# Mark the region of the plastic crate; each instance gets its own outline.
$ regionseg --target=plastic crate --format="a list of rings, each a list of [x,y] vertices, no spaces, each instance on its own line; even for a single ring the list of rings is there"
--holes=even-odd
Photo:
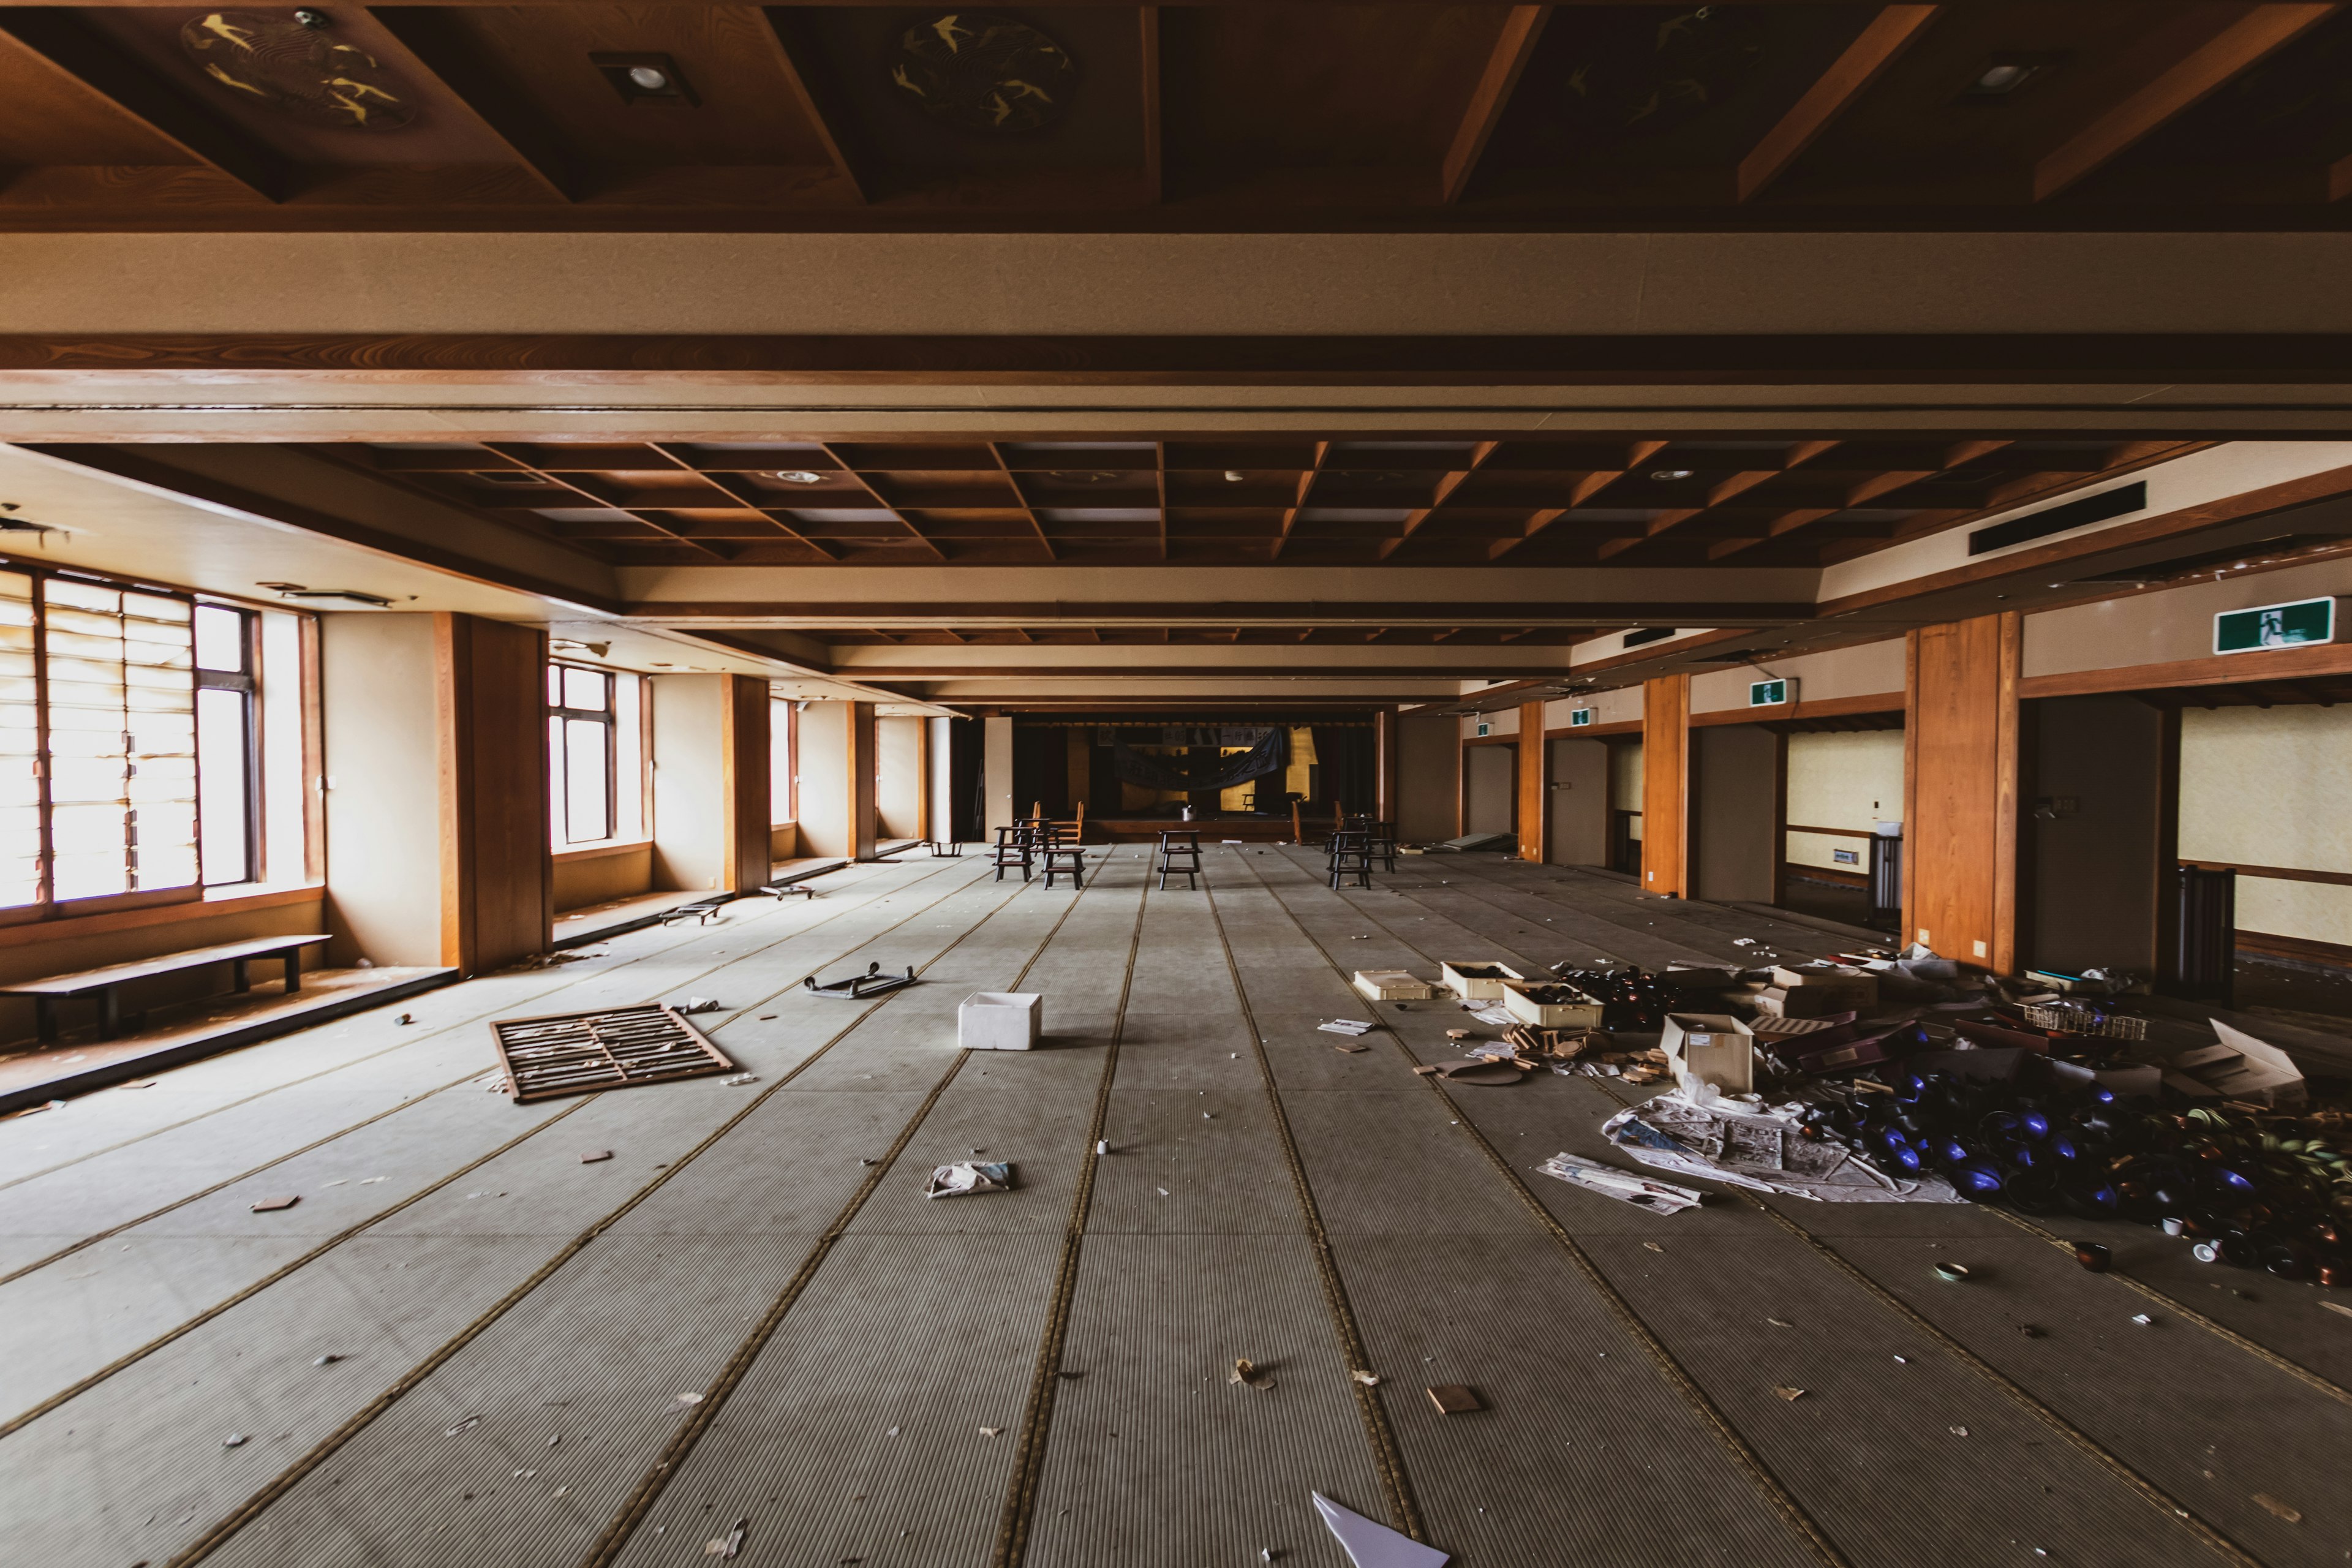
[[[2092,1037],[2137,1042],[2147,1039],[2147,1019],[2126,1015],[2100,1015],[2073,1004],[2026,1004],[2021,1009],[2028,1023],[2037,1028]]]

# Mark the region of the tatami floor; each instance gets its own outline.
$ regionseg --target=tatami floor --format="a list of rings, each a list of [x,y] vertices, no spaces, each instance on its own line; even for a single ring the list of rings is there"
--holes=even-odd
[[[2111,1226],[2116,1272],[2086,1274],[2044,1232],[1973,1206],[1767,1205],[1728,1194],[1664,1218],[1570,1188],[1532,1170],[1557,1150],[1602,1153],[1598,1124],[1620,1101],[1594,1080],[1542,1074],[1514,1089],[1441,1088],[1409,1067],[1447,1057],[1453,1007],[1384,1005],[1361,1054],[1315,1025],[1366,1012],[1346,973],[1454,958],[1715,960],[1831,951],[1835,935],[1745,911],[1640,898],[1628,881],[1474,856],[1414,858],[1372,892],[1328,892],[1309,851],[1212,847],[1204,890],[1150,889],[1143,847],[1118,847],[1081,893],[993,881],[980,857],[859,867],[824,879],[821,900],[732,904],[720,925],[631,932],[586,963],[476,980],[412,1002],[217,1058],[0,1128],[0,1558],[30,1565],[687,1564],[743,1523],[739,1561],[764,1564],[1340,1564],[1311,1491],[1404,1528],[1471,1564],[2313,1564],[2352,1560],[2352,1322],[2315,1289],[2200,1264],[2154,1230]],[[520,1108],[491,1089],[490,1018],[694,994],[725,1005],[703,1021],[758,1081],[709,1079]],[[961,1055],[954,1010],[975,989],[1042,992],[1049,1049]],[[928,1168],[976,1154],[1016,1164],[1017,1191],[927,1203]],[[869,962],[920,967],[924,984],[860,1005],[795,988]],[[1423,1390],[1468,1384],[1488,1408],[1445,1416]],[[1227,1381],[1236,1356],[1271,1371],[1265,1390]],[[1937,1260],[1966,1262],[1969,1283],[1939,1283]]]

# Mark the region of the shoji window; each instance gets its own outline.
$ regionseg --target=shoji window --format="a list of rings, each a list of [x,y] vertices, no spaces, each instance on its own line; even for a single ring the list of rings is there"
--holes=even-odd
[[[37,624],[35,578],[20,572],[0,572],[0,908],[37,904],[42,896],[44,850]]]
[[[192,605],[188,600],[49,576],[40,583],[40,673],[47,732],[50,899],[57,903],[194,886],[198,881],[197,789]]]

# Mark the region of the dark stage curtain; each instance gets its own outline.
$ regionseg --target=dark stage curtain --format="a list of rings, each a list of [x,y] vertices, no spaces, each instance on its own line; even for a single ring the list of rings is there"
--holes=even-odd
[[[1161,791],[1203,792],[1228,789],[1249,780],[1281,772],[1287,764],[1286,731],[1277,727],[1260,731],[1248,752],[1229,755],[1193,757],[1156,755],[1135,750],[1123,741],[1114,742],[1113,758],[1118,780]]]

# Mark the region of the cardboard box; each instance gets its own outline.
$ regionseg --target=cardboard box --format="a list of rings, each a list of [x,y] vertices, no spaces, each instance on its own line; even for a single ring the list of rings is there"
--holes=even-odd
[[[1815,1016],[1840,1011],[1866,1011],[1877,1005],[1878,978],[1865,971],[1841,966],[1823,965],[1798,967],[1776,966],[1772,972],[1772,985],[1785,997],[1784,1016]]]
[[[973,993],[958,1006],[959,1045],[965,1049],[1034,1049],[1041,1037],[1042,996],[1036,994]]]
[[[1356,971],[1353,975],[1354,990],[1370,1001],[1424,1000],[1437,996],[1439,988],[1434,983],[1423,981],[1405,971]]]
[[[1754,1079],[1754,1036],[1744,1022],[1729,1016],[1670,1013],[1665,1017],[1661,1044],[1679,1085],[1687,1091],[1696,1082],[1708,1082],[1728,1095],[1751,1091]]]
[[[2284,1051],[2215,1019],[2210,1021],[2219,1039],[2215,1045],[2190,1048],[2167,1060],[2161,1081],[2189,1095],[2242,1100],[2269,1107],[2303,1105],[2308,1093],[2303,1075]]]
[[[1445,961],[1441,963],[1441,983],[1463,1000],[1502,1000],[1505,994],[1504,986],[1508,982],[1524,981],[1527,977],[1497,961]]]
[[[1514,982],[1505,983],[1503,999],[1507,1012],[1528,1024],[1547,1027],[1599,1028],[1602,1021],[1603,1005],[1574,986],[1559,982]]]

